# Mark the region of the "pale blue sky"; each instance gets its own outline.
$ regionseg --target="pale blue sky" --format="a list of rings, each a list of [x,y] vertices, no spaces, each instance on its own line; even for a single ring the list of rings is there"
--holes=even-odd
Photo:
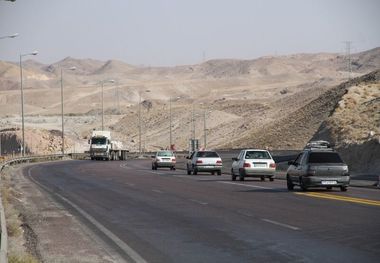
[[[52,63],[69,56],[80,58],[91,58],[103,60],[116,59],[135,65],[170,65],[192,64],[202,62],[204,52],[207,59],[218,58],[228,58],[251,59],[268,55],[279,55],[295,53],[334,52],[345,52],[344,40],[353,40],[353,51],[361,51],[380,46],[380,1],[374,0],[197,0],[18,0],[14,3],[0,0],[0,36],[17,32],[21,35],[17,38],[0,40],[0,60],[17,61],[19,54],[37,49],[40,53],[35,59],[44,63]]]

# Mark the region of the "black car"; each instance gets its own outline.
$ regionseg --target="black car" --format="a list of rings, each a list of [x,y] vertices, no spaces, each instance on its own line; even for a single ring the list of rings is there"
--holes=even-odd
[[[337,152],[330,148],[326,147],[314,147],[308,147],[303,150],[294,161],[289,162],[289,167],[287,171],[287,186],[288,190],[293,190],[295,185],[298,185],[304,191],[311,187],[324,187],[331,190],[334,187],[338,187],[342,191],[346,191],[350,181],[350,177],[348,167]]]

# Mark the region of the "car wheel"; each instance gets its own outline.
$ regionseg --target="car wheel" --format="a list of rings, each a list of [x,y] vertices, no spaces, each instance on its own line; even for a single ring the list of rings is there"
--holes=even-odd
[[[239,179],[240,181],[244,181],[245,177],[244,172],[243,171],[239,171]]]
[[[265,181],[265,177],[263,176],[262,175],[260,179],[262,180],[260,181]]]
[[[211,172],[212,175],[215,175],[215,172]]]
[[[290,191],[294,190],[294,185],[291,180],[289,176],[287,176],[287,189]]]
[[[154,170],[154,165],[152,165],[152,170]]]
[[[221,176],[221,171],[217,171],[217,175],[220,176]]]
[[[340,186],[340,190],[343,192],[347,191],[347,186]]]
[[[174,167],[172,167],[172,170],[176,170],[176,168]]]
[[[305,184],[303,182],[301,177],[300,176],[299,183],[300,187],[302,191],[307,191],[307,186],[305,186]]]
[[[236,181],[236,176],[233,171],[233,169],[231,169],[231,179],[232,181]]]
[[[326,187],[327,190],[331,190],[332,188],[332,186],[330,186]]]
[[[197,175],[198,171],[195,169],[194,168],[193,174],[196,175]]]
[[[190,175],[191,175],[191,171],[188,166],[187,164],[187,174]]]
[[[270,177],[269,178],[270,181],[274,181],[274,177],[272,176]]]

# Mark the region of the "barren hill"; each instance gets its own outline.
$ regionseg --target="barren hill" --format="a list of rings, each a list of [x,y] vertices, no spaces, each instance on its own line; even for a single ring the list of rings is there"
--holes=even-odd
[[[150,150],[168,146],[169,110],[169,98],[173,98],[173,137],[178,149],[186,149],[192,127],[191,122],[192,110],[194,106],[196,137],[203,143],[203,125],[205,117],[207,126],[207,146],[212,148],[231,147],[265,146],[279,148],[300,148],[311,138],[323,120],[327,118],[344,92],[338,85],[346,80],[348,76],[346,58],[339,54],[319,53],[264,57],[252,60],[221,59],[208,61],[200,64],[171,67],[135,67],[120,61],[112,60],[105,62],[89,59],[75,59],[69,57],[51,65],[44,65],[30,61],[24,61],[25,112],[30,122],[26,126],[60,130],[60,120],[55,117],[61,113],[60,90],[60,66],[67,68],[74,66],[78,69],[74,71],[65,70],[63,79],[66,131],[73,139],[82,140],[95,128],[100,129],[101,95],[100,81],[114,79],[115,83],[104,83],[104,104],[106,115],[106,127],[111,127],[115,138],[124,141],[130,150],[136,150],[138,146],[138,104],[140,97],[148,107],[143,107],[142,113],[143,123],[143,145]],[[1,127],[20,127],[20,118],[19,70],[17,64],[9,62],[0,62],[0,103]],[[376,69],[380,69],[380,48],[370,50],[352,55],[352,77],[357,77]],[[35,122],[40,119],[45,120],[44,124]]]

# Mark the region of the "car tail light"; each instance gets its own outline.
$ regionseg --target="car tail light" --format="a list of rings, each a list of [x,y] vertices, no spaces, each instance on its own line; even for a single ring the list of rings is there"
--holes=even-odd
[[[176,158],[172,158],[172,162],[176,162]]]
[[[216,164],[222,164],[222,160],[218,160],[217,159]]]
[[[243,167],[251,167],[251,164],[249,163],[244,163]]]
[[[314,176],[316,174],[316,170],[312,168],[309,167],[307,170],[307,171],[306,175],[309,176]]]
[[[158,158],[155,159],[157,160],[155,161],[160,162],[160,159]]]
[[[276,164],[274,163],[270,163],[270,168],[276,168]]]
[[[197,160],[196,163],[203,163],[202,160]]]

